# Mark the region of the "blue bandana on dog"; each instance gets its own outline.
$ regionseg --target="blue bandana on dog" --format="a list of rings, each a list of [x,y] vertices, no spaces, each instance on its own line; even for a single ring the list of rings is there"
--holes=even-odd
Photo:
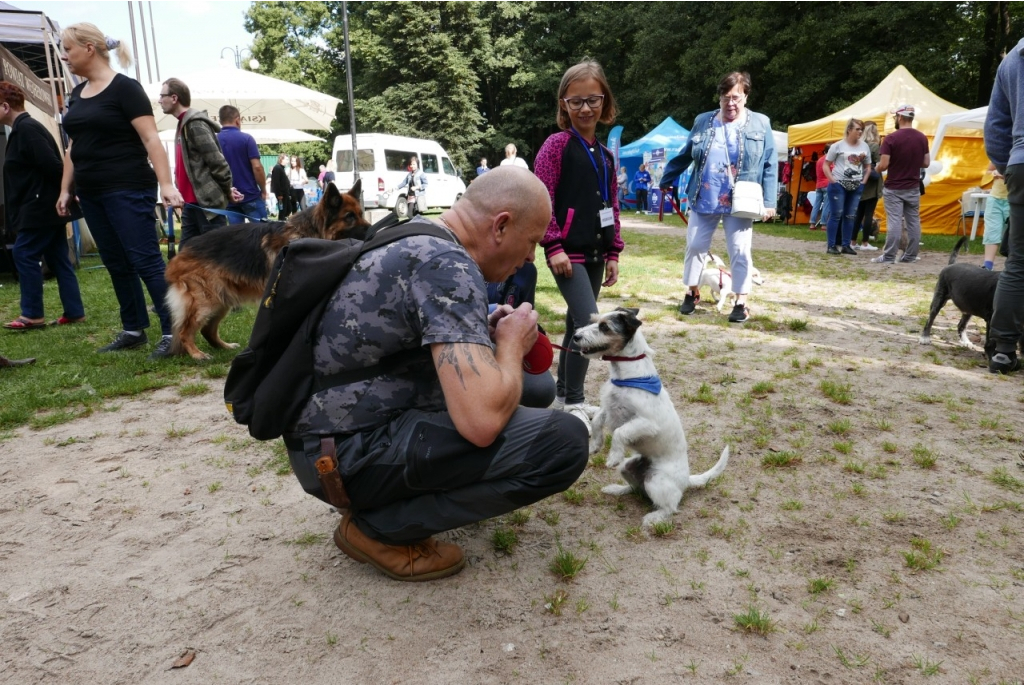
[[[654,376],[640,377],[625,379],[611,379],[612,384],[621,387],[630,387],[646,391],[656,395],[660,394],[662,388],[662,384],[659,377],[655,375]]]

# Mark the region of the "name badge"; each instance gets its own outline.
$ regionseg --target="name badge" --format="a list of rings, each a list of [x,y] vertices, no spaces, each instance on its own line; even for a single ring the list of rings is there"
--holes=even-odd
[[[614,214],[612,208],[604,208],[599,211],[599,215],[601,227],[605,228],[614,226]]]

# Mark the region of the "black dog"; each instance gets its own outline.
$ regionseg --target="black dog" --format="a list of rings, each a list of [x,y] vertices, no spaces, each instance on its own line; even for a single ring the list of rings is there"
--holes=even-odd
[[[993,311],[994,296],[1000,274],[973,265],[956,263],[959,250],[967,240],[966,236],[960,239],[951,253],[948,265],[940,271],[932,300],[929,317],[919,339],[920,344],[930,344],[931,340],[930,335],[932,324],[944,305],[951,299],[962,314],[957,330],[962,345],[973,350],[978,349],[968,340],[965,330],[968,322],[972,316],[981,317],[986,323],[986,333],[985,350],[988,357],[994,348],[990,342],[990,321]]]

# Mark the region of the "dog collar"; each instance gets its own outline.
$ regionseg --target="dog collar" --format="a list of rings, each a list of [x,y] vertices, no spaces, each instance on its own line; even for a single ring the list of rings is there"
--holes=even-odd
[[[646,358],[646,354],[641,354],[641,355],[632,357],[610,356],[602,356],[601,359],[603,361],[614,362],[618,362],[637,361]]]
[[[616,386],[623,387],[628,387],[646,391],[656,395],[660,394],[662,388],[662,384],[659,377],[655,375],[651,376],[622,379],[611,379],[611,383]]]

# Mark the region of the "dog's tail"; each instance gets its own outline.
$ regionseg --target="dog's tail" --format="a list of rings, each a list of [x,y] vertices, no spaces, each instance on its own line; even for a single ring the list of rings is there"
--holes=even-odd
[[[710,469],[702,474],[689,476],[689,485],[692,487],[701,487],[707,484],[711,480],[717,477],[723,473],[728,463],[730,452],[729,447],[726,445],[717,463]]]
[[[948,264],[952,265],[956,262],[958,255],[959,251],[968,240],[967,236],[962,236],[958,241],[951,252]]]

